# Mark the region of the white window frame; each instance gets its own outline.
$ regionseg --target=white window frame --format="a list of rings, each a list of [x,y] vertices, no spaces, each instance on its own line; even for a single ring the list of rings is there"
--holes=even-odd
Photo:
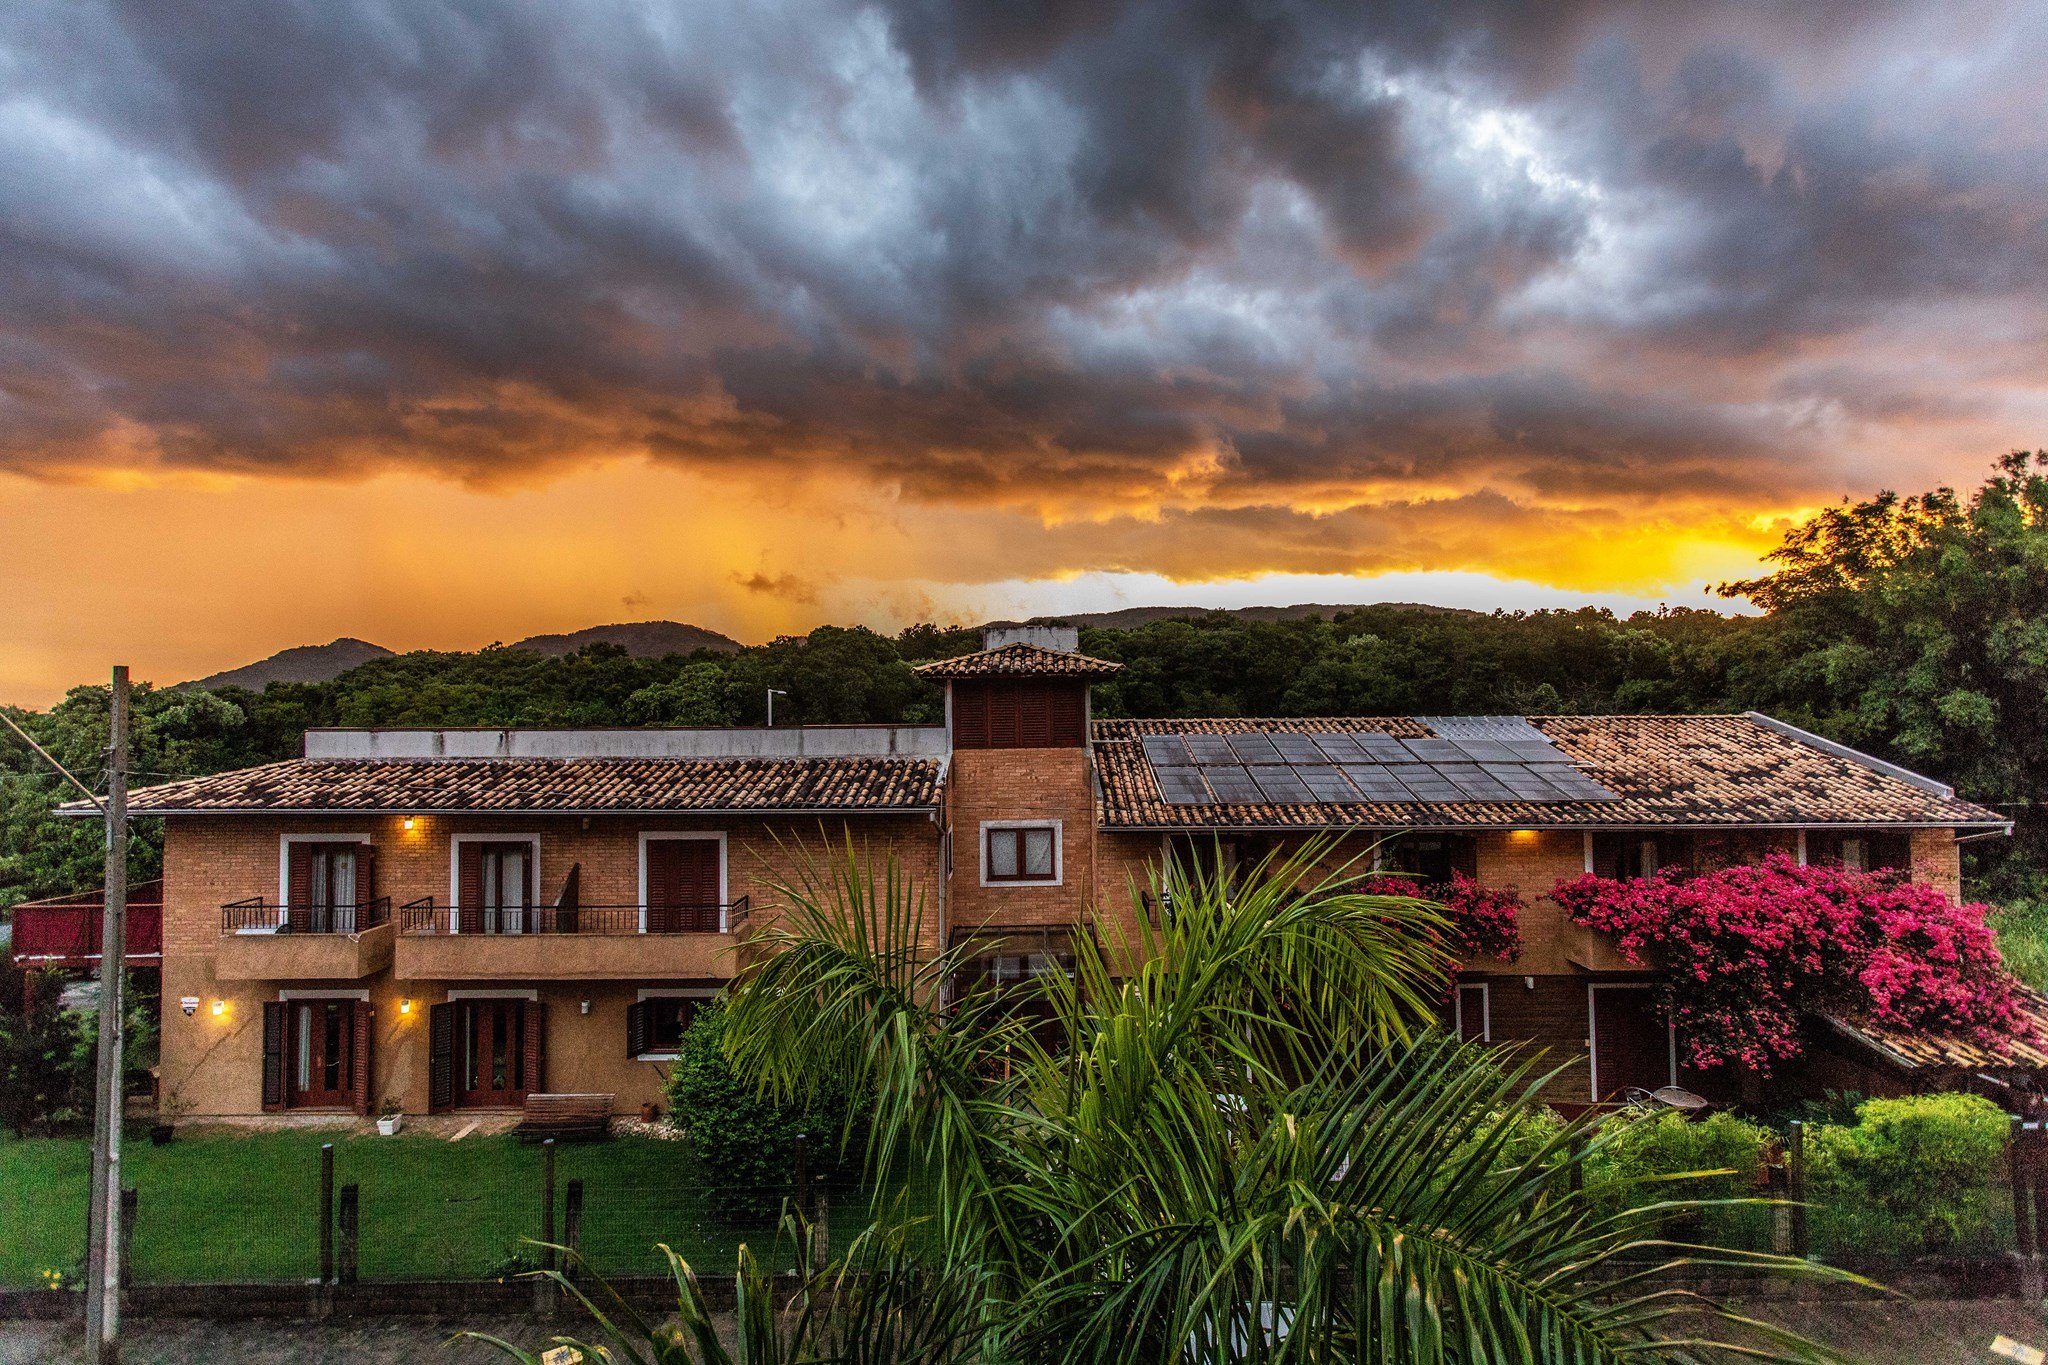
[[[372,996],[368,989],[280,989],[277,993],[278,1002],[324,1000],[347,1000],[369,1002]]]
[[[1490,997],[1490,982],[1461,982],[1456,987],[1458,998],[1454,1003],[1453,1032],[1464,1041],[1491,1043]],[[1476,1040],[1462,1039],[1462,997],[1467,990],[1475,990],[1481,993],[1482,1007],[1482,1031],[1480,1037]]]
[[[1602,990],[1654,990],[1654,983],[1640,982],[1589,982],[1587,988],[1588,1020],[1587,1044],[1588,1048],[1590,1097],[1592,1102],[1599,1103],[1602,1098],[1598,1070],[1596,992]],[[1667,1047],[1667,1085],[1677,1086],[1677,1058],[1674,1021],[1666,1019]]]
[[[488,1000],[499,999],[538,1002],[541,997],[537,988],[456,988],[445,991],[446,1002],[465,1000]]]
[[[724,831],[688,831],[642,830],[638,839],[638,931],[643,934],[647,932],[649,899],[648,892],[649,846],[652,842],[666,840],[714,840],[718,846],[718,869],[719,933],[730,933],[728,905],[731,901],[729,882],[728,834]]]
[[[293,843],[346,843],[375,845],[370,835],[355,833],[310,833],[286,832],[279,835],[279,868],[278,925],[282,928],[287,922],[290,876],[290,848]],[[268,934],[276,931],[260,926],[245,926],[237,930],[237,934]]]
[[[685,987],[672,988],[658,987],[640,989],[636,996],[636,1003],[654,999],[694,999],[707,1000],[716,998],[720,987]],[[650,1052],[635,1054],[633,1060],[650,1062],[673,1061],[678,1060],[679,1052]]]
[[[530,844],[534,909],[538,909],[542,892],[541,863],[541,836],[537,833],[470,833],[452,835],[450,839],[450,884],[448,933],[460,934],[460,848],[463,843],[496,843],[525,842]]]
[[[1064,821],[1058,817],[1031,818],[981,821],[978,828],[978,858],[981,887],[988,888],[1024,890],[1056,888],[1064,885]],[[991,831],[1036,829],[1050,828],[1053,834],[1053,875],[1050,879],[1030,878],[1009,878],[991,879],[988,852],[988,836]],[[1022,848],[1020,840],[1019,855],[1021,860]]]

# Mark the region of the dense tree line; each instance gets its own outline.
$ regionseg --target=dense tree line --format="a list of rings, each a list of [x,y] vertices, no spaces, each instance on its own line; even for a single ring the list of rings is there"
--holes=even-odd
[[[1881,496],[1828,509],[1793,530],[1774,557],[1774,572],[1724,589],[1763,608],[1761,616],[1678,608],[1619,616],[1602,609],[1482,613],[1384,605],[1323,617],[1262,623],[1216,613],[1083,633],[1083,649],[1126,665],[1097,695],[1098,714],[1143,716],[1766,711],[1939,776],[2019,819],[2018,859],[1999,846],[1975,858],[1991,894],[2039,895],[2032,869],[2048,865],[2048,825],[2038,813],[2048,793],[2048,456],[2012,455],[1975,491]],[[861,628],[828,627],[737,651],[637,659],[603,644],[563,658],[494,647],[474,653],[419,652],[372,661],[326,684],[278,683],[261,692],[142,688],[136,698],[135,763],[147,780],[217,771],[296,755],[304,728],[325,725],[759,725],[768,688],[778,688],[777,720],[789,723],[936,722],[943,699],[910,665],[977,648],[977,631],[919,624],[892,638]],[[99,825],[52,818],[65,792],[14,737],[0,733],[0,905],[97,883]],[[74,770],[97,772],[106,740],[106,689],[83,686],[46,713],[10,712]],[[139,861],[155,857],[145,823]]]

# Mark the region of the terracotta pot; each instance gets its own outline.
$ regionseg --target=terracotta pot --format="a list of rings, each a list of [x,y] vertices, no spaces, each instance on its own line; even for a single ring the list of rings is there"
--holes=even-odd
[[[644,1102],[640,1107],[640,1118],[643,1123],[654,1123],[658,1117],[658,1108],[653,1102]]]

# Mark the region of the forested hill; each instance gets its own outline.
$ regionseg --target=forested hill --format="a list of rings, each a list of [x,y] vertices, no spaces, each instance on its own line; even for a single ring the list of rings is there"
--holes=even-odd
[[[2046,861],[2039,809],[2048,789],[2048,464],[2013,456],[1975,493],[1890,497],[1828,510],[1790,535],[1770,576],[1733,587],[1765,611],[1758,616],[1675,609],[1620,618],[1600,609],[1481,615],[1390,604],[1272,621],[1217,613],[1082,630],[1082,649],[1126,666],[1096,693],[1097,714],[1145,716],[1716,711],[1760,709],[1955,782],[1967,795],[2015,814],[2027,858],[2000,877]],[[135,766],[153,776],[205,773],[295,755],[308,725],[758,725],[771,686],[782,723],[938,721],[942,697],[910,665],[978,647],[975,631],[919,625],[894,636],[835,626],[757,646],[639,659],[608,643],[556,657],[518,648],[378,657],[327,682],[276,682],[263,691],[142,690],[136,698]],[[97,883],[98,829],[48,816],[63,793],[16,738],[0,735],[0,905]],[[47,713],[10,712],[75,769],[94,769],[105,740],[106,690],[80,687]]]

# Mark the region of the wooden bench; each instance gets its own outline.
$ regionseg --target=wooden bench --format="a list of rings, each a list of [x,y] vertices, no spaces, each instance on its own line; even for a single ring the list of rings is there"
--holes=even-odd
[[[562,1093],[533,1093],[526,1096],[520,1121],[513,1132],[524,1141],[537,1141],[548,1138],[563,1139],[593,1139],[609,1137],[614,1097],[610,1094]]]

